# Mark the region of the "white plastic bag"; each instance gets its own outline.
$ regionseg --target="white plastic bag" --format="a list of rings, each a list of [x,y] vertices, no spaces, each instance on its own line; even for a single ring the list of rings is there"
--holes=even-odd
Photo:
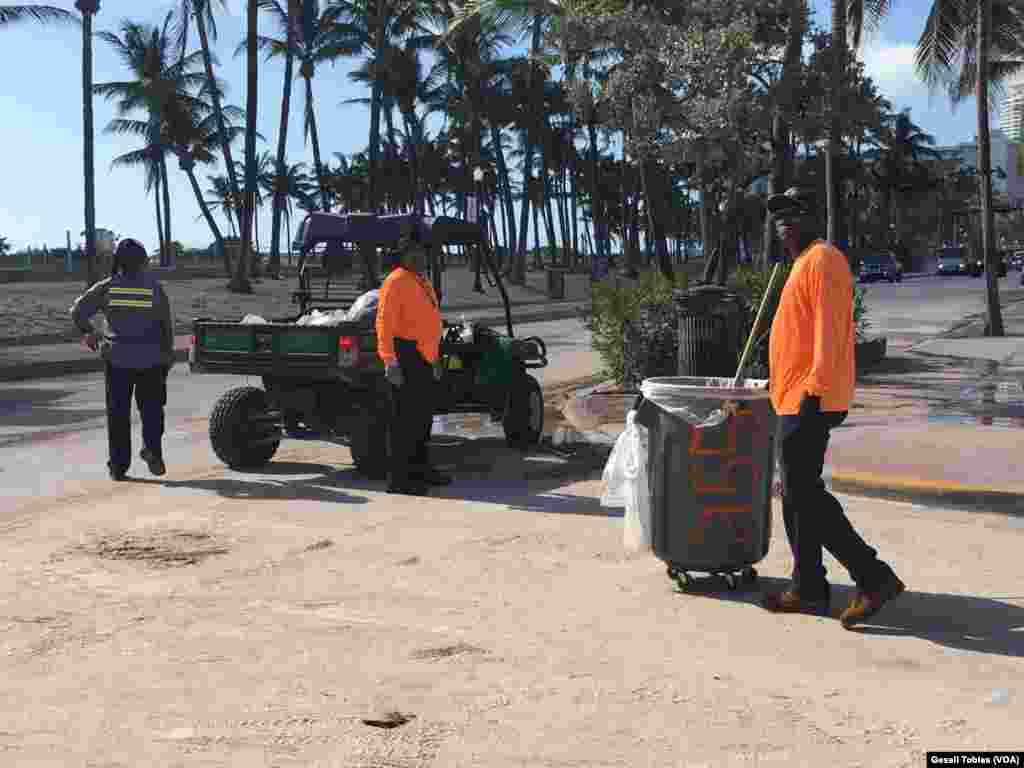
[[[630,411],[626,418],[627,426],[617,440],[603,473],[605,490],[601,498],[601,505],[611,507],[625,506],[623,534],[625,548],[632,552],[648,551],[652,548],[650,494],[646,467],[648,452],[648,429],[635,422],[636,411]]]
[[[367,321],[371,325],[375,322],[377,310],[379,302],[379,289],[375,289],[360,295],[347,312],[345,317],[346,321],[351,322]]]
[[[333,326],[346,321],[347,310],[337,310],[328,314],[315,309],[310,313],[300,318],[295,324],[305,326]]]
[[[767,380],[740,380],[738,388],[733,379],[721,378],[706,378],[702,379],[675,377],[659,377],[644,380],[641,384],[642,396],[667,412],[686,421],[697,429],[713,428],[725,422],[736,410],[740,402],[768,398]]]

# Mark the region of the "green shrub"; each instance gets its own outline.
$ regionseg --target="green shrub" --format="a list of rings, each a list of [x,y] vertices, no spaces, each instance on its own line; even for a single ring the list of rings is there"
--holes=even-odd
[[[636,284],[618,286],[611,282],[601,282],[593,284],[591,309],[585,316],[585,323],[592,336],[592,344],[604,363],[602,374],[612,379],[621,386],[635,383],[637,366],[646,369],[652,367],[646,363],[652,355],[660,360],[654,367],[664,367],[663,359],[671,352],[666,348],[676,344],[676,327],[672,322],[675,312],[673,301],[673,291],[685,288],[686,276],[678,276],[676,285],[672,283],[657,270],[642,273]],[[674,353],[672,353],[672,370],[667,375],[675,375]],[[633,339],[627,351],[627,333]]]
[[[744,344],[751,331],[771,274],[771,269],[745,265],[738,268],[729,280],[729,287],[744,299],[748,309],[745,330],[743,336]],[[792,265],[787,262],[780,267],[781,274],[777,279],[774,296],[766,309],[766,315],[763,319],[761,330],[750,357],[754,375],[767,375],[769,330],[777,308],[782,289],[789,277]],[[865,288],[855,284],[853,312],[857,341],[864,341],[870,322],[867,318],[868,313]]]

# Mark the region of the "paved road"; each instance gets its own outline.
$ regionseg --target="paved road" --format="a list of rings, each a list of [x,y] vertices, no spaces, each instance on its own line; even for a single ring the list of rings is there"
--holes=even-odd
[[[911,339],[918,339],[942,333],[967,315],[983,312],[985,308],[985,279],[966,277],[937,277],[932,275],[906,277],[901,283],[892,284],[879,282],[866,285],[869,326],[869,334],[905,337]],[[1020,273],[1011,271],[1006,278],[1000,280],[1000,295],[1019,289]]]
[[[52,497],[74,485],[96,481],[106,477],[105,385],[101,373],[56,379],[0,385],[0,500],[0,506],[10,513],[35,497]],[[206,433],[207,419],[216,400],[229,389],[248,384],[260,386],[259,379],[216,375],[192,375],[186,365],[176,365],[169,379],[165,452],[171,474],[179,463],[223,469],[210,448]],[[579,320],[518,325],[516,336],[540,336],[547,344],[551,365],[535,372],[542,385],[577,379],[594,372],[594,358],[587,333]],[[136,458],[130,472],[145,475],[144,464]],[[133,436],[135,454],[141,446],[137,421]]]

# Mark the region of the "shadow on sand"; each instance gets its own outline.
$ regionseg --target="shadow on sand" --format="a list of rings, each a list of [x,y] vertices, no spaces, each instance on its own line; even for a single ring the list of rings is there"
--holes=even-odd
[[[1019,658],[1024,657],[1024,608],[1003,600],[1024,600],[1024,596],[984,597],[907,591],[866,622],[849,631],[864,635],[916,637],[952,649]],[[761,594],[787,589],[789,580],[772,577],[761,577],[757,584],[744,590],[728,591],[720,579],[699,575],[684,592],[676,588],[677,594],[751,604],[760,610]],[[836,620],[855,593],[851,587],[833,587],[831,616]]]

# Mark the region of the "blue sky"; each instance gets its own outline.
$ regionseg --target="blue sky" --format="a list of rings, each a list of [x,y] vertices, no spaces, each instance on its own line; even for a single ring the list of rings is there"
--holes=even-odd
[[[0,233],[15,246],[61,246],[69,229],[75,244],[84,225],[82,181],[82,133],[80,32],[72,28],[48,28],[24,24],[0,30],[0,68],[5,83],[0,92],[0,158],[4,182],[0,188]],[[902,0],[860,52],[869,73],[896,109],[911,108],[914,120],[943,144],[973,140],[976,125],[973,99],[952,111],[943,93],[931,94],[913,75],[913,51],[930,7],[930,0]],[[97,195],[97,226],[140,239],[151,250],[157,247],[154,202],[144,194],[141,171],[110,168],[113,158],[135,148],[135,139],[105,135],[103,129],[115,115],[113,103],[95,99]],[[323,157],[357,151],[366,145],[369,120],[368,107],[342,104],[344,100],[367,95],[347,80],[350,61],[320,70],[314,84]],[[228,0],[228,11],[218,21],[220,76],[228,83],[228,103],[245,106],[245,60],[232,55],[245,30],[241,0]],[[171,162],[172,236],[188,246],[206,247],[212,240],[185,176]],[[260,69],[259,127],[266,140],[258,144],[258,150],[276,150],[284,64],[273,62]],[[159,24],[173,3],[130,0],[104,0],[96,22],[97,30],[117,31],[123,18]],[[299,82],[294,86],[288,146],[289,162],[306,161],[312,166],[312,149],[304,144],[302,132],[303,91]],[[125,72],[106,44],[95,41],[94,80],[100,82],[123,79]],[[829,24],[829,0],[813,0],[818,24]],[[265,249],[270,230],[269,204],[259,220],[261,243]],[[49,4],[73,8],[72,0],[51,0]],[[205,191],[207,171],[198,176]],[[217,221],[226,233],[226,221]]]

